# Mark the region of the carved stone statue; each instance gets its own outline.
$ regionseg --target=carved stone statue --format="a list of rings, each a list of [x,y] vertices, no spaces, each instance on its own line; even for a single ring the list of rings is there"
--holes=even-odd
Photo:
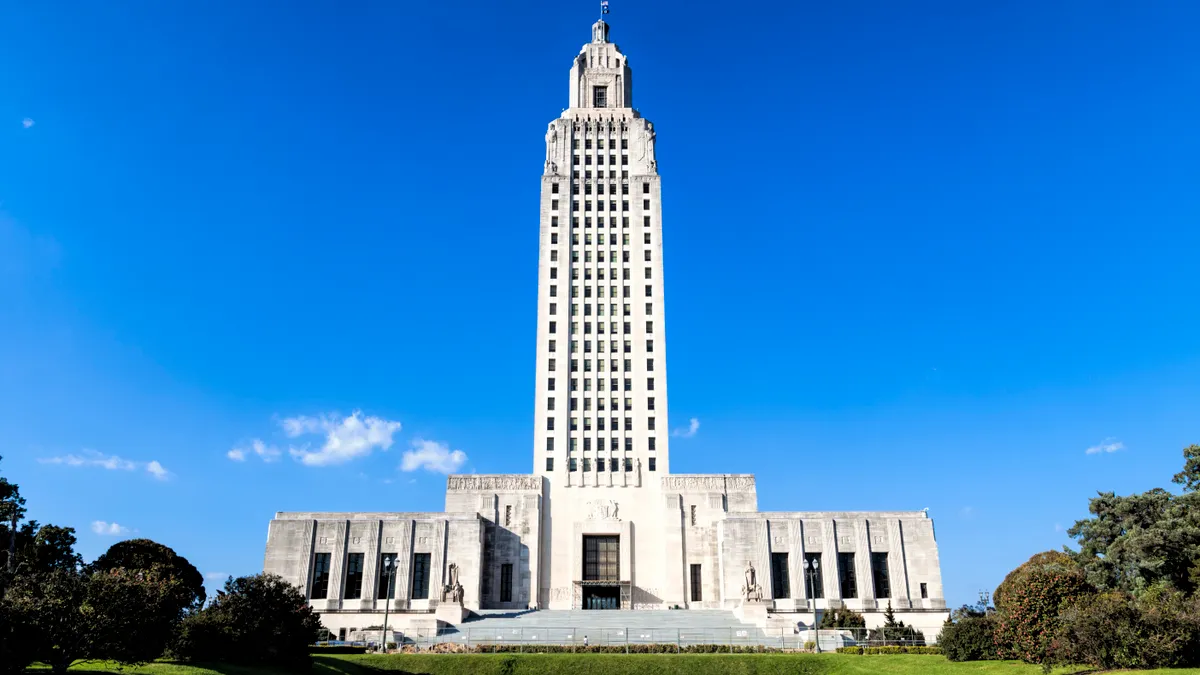
[[[550,122],[546,136],[547,149],[546,160],[546,172],[550,174],[557,174],[557,165],[556,160],[558,156],[558,133],[557,126],[554,122]]]
[[[456,563],[451,563],[448,568],[449,583],[444,585],[442,595],[442,602],[448,602],[460,604],[463,602],[464,590],[462,586],[459,582],[459,568]]]
[[[761,586],[757,584],[757,575],[751,561],[747,561],[748,566],[745,572],[745,584],[741,590],[744,600],[750,602],[758,602],[762,600],[762,591]]]

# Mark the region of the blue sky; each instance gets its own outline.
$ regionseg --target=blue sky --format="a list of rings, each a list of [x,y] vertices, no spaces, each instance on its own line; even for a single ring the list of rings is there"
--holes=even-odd
[[[538,2],[322,3],[155,2],[8,5],[0,36],[0,471],[21,485],[36,519],[78,528],[81,552],[91,560],[126,531],[168,543],[208,575],[243,574],[260,570],[268,520],[275,510],[442,510],[445,471],[526,472],[531,469],[538,194],[545,126],[567,103],[567,71],[597,14],[597,3]],[[700,426],[671,444],[675,472],[755,472],[762,510],[929,508],[935,518],[949,603],[965,603],[1035,551],[1059,547],[1095,490],[1138,491],[1167,484],[1185,445],[1200,441],[1200,132],[1199,5],[1194,3],[702,2],[613,0],[612,37],[631,59],[637,107],[656,124],[663,196],[672,427]]]

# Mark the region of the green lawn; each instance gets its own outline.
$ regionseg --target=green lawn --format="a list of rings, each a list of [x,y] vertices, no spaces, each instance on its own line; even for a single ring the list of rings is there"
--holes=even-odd
[[[663,675],[678,673],[689,675],[784,675],[866,675],[870,674],[915,675],[1041,675],[1040,667],[1013,662],[986,662],[950,663],[943,656],[909,655],[867,656],[826,654],[780,655],[607,655],[532,654],[526,655],[324,655],[315,657],[314,675],[540,675],[553,673]],[[121,669],[111,664],[88,662],[71,668],[72,675],[121,673],[125,675],[283,675],[269,670],[225,665],[202,667],[159,662],[138,668]],[[1200,675],[1200,669],[1137,671],[1165,675]],[[1081,673],[1086,668],[1055,669],[1055,674]]]

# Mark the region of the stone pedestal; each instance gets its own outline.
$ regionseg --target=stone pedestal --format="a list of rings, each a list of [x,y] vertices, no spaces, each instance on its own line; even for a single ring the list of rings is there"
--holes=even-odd
[[[766,627],[769,618],[768,611],[770,604],[768,601],[764,601],[744,600],[741,605],[734,610],[734,614],[741,622],[751,624],[761,628]]]
[[[435,609],[435,616],[439,624],[457,625],[463,622],[469,613],[461,603],[449,602],[440,602]]]

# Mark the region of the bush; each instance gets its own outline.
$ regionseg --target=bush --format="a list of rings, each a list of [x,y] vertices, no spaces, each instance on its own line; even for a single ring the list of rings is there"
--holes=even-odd
[[[1189,601],[1179,593],[1167,591],[1150,591],[1141,600],[1122,592],[1112,592],[1084,598],[1065,610],[1060,617],[1060,626],[1055,645],[1055,659],[1061,662],[1085,664],[1104,669],[1172,668],[1200,665],[1200,607],[1195,599]]]
[[[316,640],[321,626],[317,615],[307,603],[302,591],[276,575],[260,574],[226,581],[225,588],[209,606],[185,619],[182,623],[172,651],[175,657],[184,661],[226,662],[239,664],[275,666],[298,671],[308,671],[311,666],[310,647]]]
[[[996,622],[993,615],[965,617],[954,623],[947,624],[939,635],[938,644],[950,661],[996,660],[1000,658],[995,641],[995,630]]]
[[[865,619],[862,614],[853,611],[844,607],[842,608],[826,610],[822,615],[818,627],[819,629],[848,628],[865,628],[866,624]]]
[[[1094,591],[1085,579],[1082,569],[1066,555],[1050,553],[1035,554],[1030,560],[1008,575],[996,592],[997,622],[995,628],[995,642],[1000,658],[1016,658],[1031,663],[1046,664],[1052,660],[1053,642],[1059,628],[1059,615],[1065,608]]]
[[[705,644],[681,646],[670,643],[648,643],[650,644],[608,645],[525,645],[513,644],[477,645],[472,648],[475,653],[485,654],[498,653],[503,654],[526,653],[561,654],[577,653],[582,654],[716,654],[759,654],[782,653],[781,649],[755,645],[737,645]],[[434,645],[429,651],[437,651],[438,645]]]
[[[935,646],[925,646],[916,645],[912,646],[888,646],[868,647],[854,646],[837,648],[836,652],[843,654],[876,655],[917,654],[926,655],[933,655],[942,654],[943,650],[939,647]]]

